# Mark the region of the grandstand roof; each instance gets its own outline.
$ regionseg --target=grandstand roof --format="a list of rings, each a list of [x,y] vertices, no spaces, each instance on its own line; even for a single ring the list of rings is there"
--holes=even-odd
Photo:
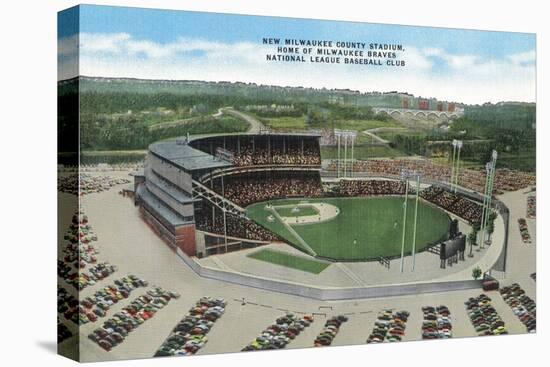
[[[272,136],[277,137],[284,136],[301,137],[320,137],[323,135],[319,132],[314,131],[308,132],[274,132],[270,131],[265,133],[219,133],[205,134],[201,134],[190,136],[189,141],[194,141],[207,138],[218,137],[218,138],[225,137],[231,138],[232,137],[245,136],[254,137],[252,136],[263,137]]]
[[[219,159],[209,154],[194,148],[187,144],[183,144],[178,141],[171,141],[152,144],[149,148],[152,153],[171,162],[177,166],[187,171],[191,171],[205,169],[219,168],[233,166],[230,162]]]

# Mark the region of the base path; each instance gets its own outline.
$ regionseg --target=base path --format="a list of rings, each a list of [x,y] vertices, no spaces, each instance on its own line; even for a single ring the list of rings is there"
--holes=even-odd
[[[294,225],[306,225],[308,224],[325,222],[334,218],[339,214],[339,209],[334,205],[326,203],[301,203],[296,205],[293,204],[289,205],[273,206],[275,210],[287,208],[294,210],[296,210],[296,216],[280,216],[282,221],[287,224]],[[307,208],[313,208],[318,214],[310,215],[300,216],[300,209],[304,209]]]
[[[284,222],[276,210],[272,207],[266,207],[266,210],[271,212],[274,217],[279,221],[280,221],[285,228],[295,237],[303,248],[312,256],[317,256],[317,254],[303,239],[288,223]]]

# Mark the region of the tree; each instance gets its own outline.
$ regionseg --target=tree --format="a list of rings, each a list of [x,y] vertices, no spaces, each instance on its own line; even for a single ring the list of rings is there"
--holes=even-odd
[[[491,236],[494,231],[495,227],[494,223],[497,217],[497,215],[495,212],[491,212],[489,215],[488,221],[487,225],[486,230],[488,234],[488,238],[487,240],[490,244],[491,240]]]
[[[468,240],[470,244],[470,251],[468,256],[471,257],[473,257],[473,247],[474,245],[477,246],[476,240],[477,241],[478,228],[477,227],[479,226],[474,225],[472,228],[472,230],[468,236]]]
[[[482,275],[482,271],[480,267],[478,266],[476,266],[472,271],[472,277],[476,280]]]

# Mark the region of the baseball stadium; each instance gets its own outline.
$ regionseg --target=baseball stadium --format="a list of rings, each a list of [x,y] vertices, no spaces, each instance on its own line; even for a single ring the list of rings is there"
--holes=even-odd
[[[75,32],[59,35],[60,64],[68,68],[58,81],[58,319],[58,353],[83,362],[265,350],[536,333],[537,258],[536,227],[536,38],[528,34],[479,31],[257,17],[194,12],[155,11],[84,5],[62,12]],[[264,57],[294,39],[323,39],[346,42],[364,42],[366,51],[389,36],[403,47],[372,59],[381,66],[267,62]],[[476,71],[456,66],[454,61],[475,58]],[[85,57],[81,66],[72,64],[72,48]],[[321,54],[339,49],[321,47]]]
[[[321,134],[315,132],[222,134],[190,136],[152,144],[149,148],[143,173],[135,176],[135,200],[143,220],[199,274],[232,282],[228,272],[238,276],[237,284],[257,284],[258,276],[294,286],[298,280],[308,286],[348,288],[350,284],[331,275],[329,267],[343,269],[348,279],[360,279],[359,283],[367,288],[379,285],[391,286],[404,283],[400,276],[405,266],[416,270],[410,280],[425,282],[441,276],[445,277],[474,265],[474,261],[466,257],[466,233],[482,222],[487,205],[482,196],[472,191],[459,190],[454,176],[444,177],[422,161],[369,160],[361,161],[353,159],[353,136],[347,131],[335,130],[342,157],[322,164],[320,152]],[[503,237],[501,244],[492,247],[489,268],[504,263],[506,243]],[[267,289],[285,292],[289,289],[266,284]],[[493,202],[491,213],[506,210]],[[456,282],[456,286],[464,287],[464,283]],[[369,167],[357,167],[366,163]]]

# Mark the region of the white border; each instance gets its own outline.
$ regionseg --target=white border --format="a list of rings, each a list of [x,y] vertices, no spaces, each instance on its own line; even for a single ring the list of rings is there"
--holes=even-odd
[[[0,323],[4,331],[0,359],[6,365],[66,366],[75,364],[55,355],[55,335],[56,194],[56,11],[75,5],[76,1],[59,0],[55,1],[3,1],[0,16],[2,88],[2,179],[0,185],[4,194],[2,209],[3,226],[0,237],[2,246],[2,317]],[[387,1],[360,1],[342,0],[330,2],[285,0],[245,1],[193,0],[125,0],[94,0],[96,4],[136,6],[357,21],[529,32],[537,32],[538,105],[537,114],[539,138],[550,138],[549,97],[543,93],[544,64],[548,68],[548,12],[544,1],[526,0],[520,2],[465,0],[452,2],[395,0]],[[550,218],[545,212],[550,199],[543,189],[538,194],[538,291],[537,302],[541,310],[538,316],[539,331],[536,336],[517,336],[486,338],[474,338],[437,342],[417,342],[394,345],[358,346],[259,353],[241,353],[190,358],[117,362],[116,366],[210,366],[287,366],[303,365],[332,366],[344,363],[351,365],[389,365],[461,366],[468,365],[497,366],[536,364],[545,357],[548,344],[547,298],[540,285],[545,284],[547,276],[542,263],[550,264],[546,258],[547,230],[544,225]],[[540,164],[538,172],[539,187],[548,187],[548,172]],[[538,143],[539,163],[550,154],[548,145]],[[27,234],[40,233],[39,242]]]

